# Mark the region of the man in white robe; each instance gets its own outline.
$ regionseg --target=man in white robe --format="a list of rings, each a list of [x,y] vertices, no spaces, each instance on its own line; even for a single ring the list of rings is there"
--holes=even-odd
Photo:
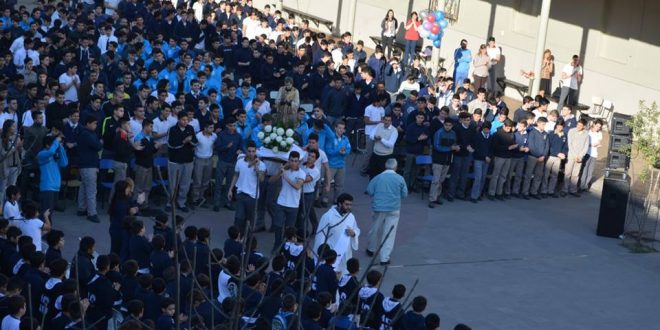
[[[337,252],[337,260],[333,266],[336,272],[346,273],[346,263],[352,256],[352,250],[357,251],[359,239],[360,231],[354,216],[351,212],[353,202],[353,198],[350,194],[342,193],[337,197],[337,204],[329,209],[321,218],[316,231],[313,251],[317,252],[320,245],[327,244]]]

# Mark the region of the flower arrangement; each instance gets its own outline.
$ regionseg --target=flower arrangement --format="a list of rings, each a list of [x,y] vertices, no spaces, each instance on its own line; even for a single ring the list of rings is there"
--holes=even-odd
[[[263,131],[259,132],[257,136],[261,142],[263,147],[272,151],[276,153],[279,152],[288,152],[291,148],[295,141],[293,137],[295,132],[290,128],[286,129],[282,127],[268,125],[264,127]]]

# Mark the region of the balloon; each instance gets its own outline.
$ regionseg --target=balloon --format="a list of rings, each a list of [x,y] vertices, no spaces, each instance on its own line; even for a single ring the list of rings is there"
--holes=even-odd
[[[419,31],[420,37],[424,38],[428,38],[429,37],[431,33],[427,30],[426,29],[422,29],[420,30]]]
[[[436,21],[440,21],[444,19],[445,17],[445,13],[443,11],[439,10],[435,12],[434,15]]]
[[[443,29],[444,29],[448,26],[448,22],[447,21],[443,19],[438,22],[438,25]]]
[[[441,41],[440,40],[436,40],[434,41],[433,42],[433,46],[437,47],[435,48],[440,48],[441,44]]]
[[[426,17],[428,22],[433,23],[435,22],[435,17],[433,15],[429,15]]]
[[[431,30],[434,24],[430,22],[426,21],[428,22],[424,22],[422,26],[423,28],[424,29],[428,31],[432,31]]]
[[[437,34],[431,33],[428,39],[432,41],[435,41],[440,39],[440,38],[439,34]]]
[[[428,10],[423,10],[419,13],[419,17],[422,21],[426,20],[427,16],[428,16],[429,12]]]
[[[431,29],[430,32],[434,34],[438,34],[440,31],[440,27],[436,24],[434,24]]]

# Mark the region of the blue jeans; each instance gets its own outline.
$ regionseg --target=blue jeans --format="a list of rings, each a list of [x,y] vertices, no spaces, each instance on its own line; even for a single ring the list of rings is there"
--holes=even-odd
[[[453,162],[451,169],[451,175],[448,192],[449,197],[453,197],[464,198],[467,182],[467,176],[469,171],[469,167],[471,159],[471,155],[463,156],[458,156],[454,155]]]
[[[275,236],[274,246],[273,251],[278,251],[282,246],[283,242],[283,238],[284,228],[294,226],[296,225],[296,223],[298,212],[298,208],[286,207],[278,204],[275,217],[273,224]]]
[[[471,199],[480,199],[481,195],[485,182],[488,170],[489,164],[484,160],[474,160],[474,180],[471,193]]]
[[[467,77],[468,79],[469,71],[465,71],[455,68],[454,75],[453,80],[454,78],[454,88],[457,89],[458,87],[462,87],[463,82]]]
[[[235,164],[220,161],[216,164],[214,196],[213,205],[219,207],[231,202],[227,199],[227,195],[228,189],[234,188],[229,186],[234,175]]]
[[[254,221],[256,200],[249,195],[245,193],[238,193],[236,196],[235,215],[235,219],[234,223],[244,234],[246,224],[249,220],[251,228],[254,228]]]
[[[415,56],[415,51],[417,43],[417,41],[415,40],[406,40],[405,43],[405,48],[403,60],[402,65],[407,65],[409,59],[411,63]]]

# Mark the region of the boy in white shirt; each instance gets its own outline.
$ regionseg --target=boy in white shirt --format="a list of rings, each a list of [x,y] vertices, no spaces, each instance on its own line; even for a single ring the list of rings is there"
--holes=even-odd
[[[37,206],[33,201],[27,201],[23,206],[22,210],[24,218],[15,219],[11,221],[11,225],[18,227],[22,232],[24,236],[30,236],[32,239],[37,251],[42,251],[42,236],[50,231],[51,227],[50,218],[50,210],[46,210],[43,215],[43,221],[38,218],[39,214]]]
[[[273,222],[274,231],[275,235],[275,239],[273,251],[277,253],[282,246],[283,240],[283,228],[296,225],[298,210],[301,197],[301,190],[307,175],[300,167],[300,154],[296,151],[289,152],[289,158],[287,163],[281,167],[279,171],[271,177],[269,181],[273,183],[281,179],[282,187],[277,200],[277,208],[275,218]]]
[[[243,232],[245,225],[249,221],[254,227],[255,211],[255,205],[259,193],[257,190],[258,185],[265,179],[266,164],[256,157],[256,143],[250,139],[247,144],[246,153],[245,157],[239,157],[234,168],[234,174],[227,195],[228,200],[232,201],[233,193],[233,187],[236,186],[236,191],[235,220],[234,224]]]
[[[20,211],[20,207],[18,202],[21,197],[20,191],[17,186],[13,185],[6,188],[6,200],[3,206],[3,217],[8,220],[21,219],[22,217]]]
[[[3,318],[1,326],[2,330],[20,330],[21,319],[26,313],[26,299],[22,296],[18,295],[7,298],[8,301],[7,304],[9,308],[9,314]]]
[[[216,133],[214,133],[214,125],[211,121],[207,123],[202,123],[205,125],[201,131],[196,134],[196,136],[198,143],[195,147],[195,156],[193,174],[193,189],[192,193],[193,200],[197,206],[201,206],[204,202],[203,196],[209,185],[212,176],[213,168],[212,155],[213,157],[213,147],[217,137]]]
[[[313,212],[313,207],[315,196],[315,187],[321,176],[321,167],[317,164],[317,160],[320,156],[320,150],[316,149],[309,149],[307,153],[307,160],[302,170],[307,174],[303,185],[302,213],[302,217],[299,217],[299,222],[296,227],[298,228],[298,235],[301,237],[307,237],[309,230],[305,230],[306,228],[313,229],[310,231],[315,232],[314,229],[318,223],[315,216],[310,218],[310,213]],[[317,223],[312,223],[312,227],[306,227],[307,220],[314,221]]]
[[[601,130],[603,123],[602,119],[597,119],[593,121],[591,128],[589,132],[589,148],[588,157],[585,159],[583,167],[582,174],[580,181],[580,191],[589,191],[591,184],[595,163],[598,157],[598,149],[601,145],[603,137]]]

